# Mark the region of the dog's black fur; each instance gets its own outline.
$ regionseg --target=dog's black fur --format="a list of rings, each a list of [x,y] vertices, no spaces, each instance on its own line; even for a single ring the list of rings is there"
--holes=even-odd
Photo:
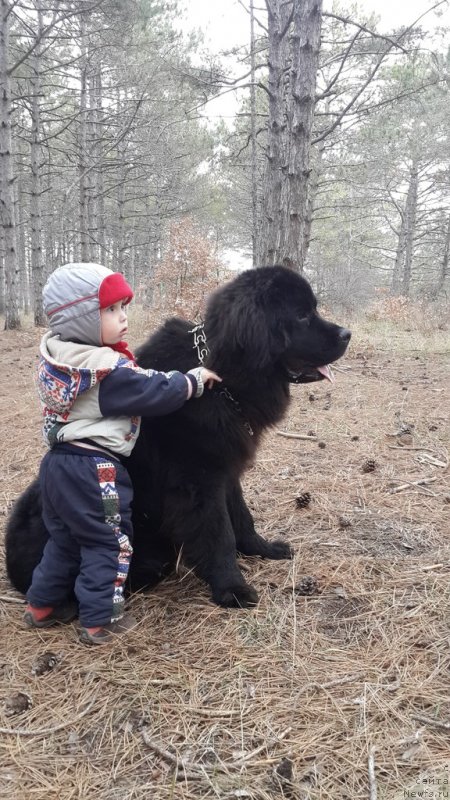
[[[253,520],[243,498],[240,483],[241,475],[253,460],[263,431],[281,420],[289,403],[289,384],[315,381],[323,378],[316,368],[337,360],[345,353],[351,332],[325,320],[317,314],[315,296],[306,280],[281,266],[246,271],[211,295],[204,324],[209,352],[205,364],[221,376],[224,383],[204,392],[203,398],[186,403],[178,412],[163,417],[144,418],[137,444],[127,463],[134,487],[133,517],[134,531],[134,553],[130,578],[131,590],[153,585],[172,568],[180,551],[182,561],[211,586],[213,601],[224,606],[251,606],[258,600],[255,590],[247,584],[237,564],[236,553],[279,559],[291,557],[290,545],[280,540],[267,542],[255,530]],[[18,500],[8,521],[6,541],[7,572],[13,585],[23,593],[28,589],[33,569],[40,560],[47,535],[40,517],[39,485],[35,480]],[[189,370],[198,358],[191,331],[194,324],[175,318],[168,320],[138,351],[138,363],[144,368]]]

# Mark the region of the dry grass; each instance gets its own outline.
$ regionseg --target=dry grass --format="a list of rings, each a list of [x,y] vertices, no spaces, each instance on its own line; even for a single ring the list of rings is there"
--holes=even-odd
[[[246,477],[246,495],[262,533],[268,537],[285,536],[296,550],[292,562],[241,561],[247,577],[260,592],[261,601],[254,611],[223,610],[210,603],[207,590],[190,573],[173,576],[148,595],[134,596],[129,603],[140,621],[138,628],[114,648],[89,649],[78,644],[75,626],[40,633],[23,629],[21,607],[3,575],[0,585],[0,625],[5,645],[0,660],[0,795],[7,800],[182,800],[241,798],[315,800],[403,799],[425,789],[427,799],[447,798],[450,760],[449,635],[450,596],[448,451],[449,439],[448,335],[441,331],[417,348],[407,331],[372,323],[359,327],[349,357],[342,363],[335,386],[294,387],[291,409],[282,430],[299,434],[315,431],[317,440],[306,441],[269,434],[256,464]],[[0,401],[3,436],[1,507],[5,510],[34,474],[43,451],[39,439],[39,418],[31,378],[38,336],[33,330],[2,334],[2,371],[8,386]],[[32,708],[8,717],[4,703],[21,691],[33,700]],[[31,674],[37,658],[50,651],[61,658],[54,669],[38,676]],[[298,509],[294,499],[307,490],[312,496],[308,508]],[[315,578],[315,594],[300,594],[305,576]],[[135,340],[142,337],[143,318],[138,312],[134,321]],[[376,461],[374,472],[361,471],[367,458]],[[401,446],[407,425],[413,438]]]

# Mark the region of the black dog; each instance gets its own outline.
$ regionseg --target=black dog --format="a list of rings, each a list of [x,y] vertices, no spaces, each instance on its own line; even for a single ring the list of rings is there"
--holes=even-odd
[[[253,520],[242,496],[240,476],[253,460],[263,431],[281,420],[289,403],[289,385],[333,378],[327,365],[343,356],[351,336],[350,331],[322,319],[316,311],[316,299],[307,281],[294,272],[277,266],[246,271],[211,295],[203,327],[175,318],[169,320],[138,350],[138,363],[145,368],[188,370],[197,359],[222,376],[223,384],[205,392],[201,399],[186,404],[177,412],[163,417],[143,419],[140,436],[131,457],[126,461],[134,487],[133,519],[134,527],[134,553],[130,581],[131,590],[153,585],[172,568],[180,552],[182,561],[211,586],[213,601],[224,606],[249,606],[257,602],[257,592],[247,584],[236,562],[236,553],[279,559],[291,557],[290,547],[283,541],[265,541],[255,530]],[[17,501],[7,525],[6,550],[8,576],[17,590],[26,591],[31,581],[32,571],[40,559],[47,536],[40,517],[39,485],[36,480]]]

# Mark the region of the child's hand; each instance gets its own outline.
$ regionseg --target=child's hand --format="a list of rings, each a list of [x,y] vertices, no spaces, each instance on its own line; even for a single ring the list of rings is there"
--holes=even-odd
[[[215,382],[222,382],[222,379],[214,372],[206,368],[202,367],[201,370],[201,374],[202,380],[205,386],[210,389],[212,388]]]

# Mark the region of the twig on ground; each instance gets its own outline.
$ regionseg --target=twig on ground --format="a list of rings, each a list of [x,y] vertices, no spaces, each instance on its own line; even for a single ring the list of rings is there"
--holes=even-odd
[[[353,673],[355,674],[346,675],[339,679],[335,679],[331,681],[322,684],[316,683],[307,684],[304,688],[314,687],[314,688],[322,690],[330,688],[357,680],[363,677],[362,673]]]
[[[65,721],[52,727],[36,729],[36,730],[21,728],[6,728],[0,727],[0,734],[26,736],[37,736],[51,734],[71,725],[73,725],[89,713],[98,698],[95,696],[84,710],[74,717],[70,717]]]
[[[402,446],[394,445],[388,445],[389,450],[390,449],[394,449],[398,451],[421,451],[432,452],[434,451],[430,448],[425,447],[421,446],[414,446],[406,445]]]
[[[275,745],[285,737],[293,728],[289,727],[286,729],[277,736],[272,738],[269,742],[265,742],[265,743],[246,755],[241,759],[234,763],[234,766],[239,766],[244,764],[249,761],[257,755],[262,751],[271,747]]]
[[[437,466],[447,470],[448,465],[448,461],[443,461],[437,458],[426,453],[421,454],[419,453],[415,459],[420,463],[430,464],[433,466]]]
[[[391,494],[395,494],[400,492],[413,486],[419,486],[426,485],[435,481],[436,481],[437,477],[424,478],[413,481],[406,482],[394,488],[391,488],[390,491]]]
[[[450,731],[450,722],[446,722],[434,719],[425,715],[419,713],[413,714],[413,719],[417,721],[431,726],[436,727],[442,730]]]
[[[23,605],[25,603],[25,599],[23,598],[19,598],[12,596],[4,595],[0,595],[0,601],[12,603],[21,604]]]
[[[375,772],[375,747],[372,746],[369,751],[368,764],[369,788],[369,796],[370,800],[377,800],[377,788]]]
[[[355,681],[364,677],[363,673],[353,673],[355,674],[346,675],[339,679],[335,679],[331,681],[322,684],[315,682],[308,683],[301,687],[299,689],[297,694],[299,695],[305,692],[310,689],[313,689],[317,691],[321,690],[325,690],[336,686]]]
[[[191,771],[182,760],[152,740],[144,729],[142,735],[145,744],[167,762],[173,765],[181,773],[180,778],[196,780],[207,777],[207,769],[203,765],[201,771]],[[243,766],[250,761],[261,752],[270,748],[276,745],[284,738],[285,738],[293,728],[289,727],[274,737],[238,760],[234,761],[232,765],[234,768]],[[214,772],[227,772],[226,765],[222,766],[215,764],[210,769]]]
[[[278,429],[274,432],[277,434],[284,437],[302,440],[306,440],[317,441],[318,436],[314,435],[306,435],[290,433]]]
[[[163,748],[150,738],[145,729],[142,732],[142,736],[145,744],[164,760],[174,766],[178,772],[182,771],[182,778],[197,780],[203,777],[202,773],[194,771],[190,772],[184,762],[169,751]]]
[[[234,717],[237,713],[240,717],[244,716],[250,712],[250,708],[245,709],[244,711],[231,709],[230,710],[220,709],[199,708],[195,708],[188,706],[180,706],[181,711],[184,711],[190,715],[198,714],[200,716],[210,717],[227,718]]]

